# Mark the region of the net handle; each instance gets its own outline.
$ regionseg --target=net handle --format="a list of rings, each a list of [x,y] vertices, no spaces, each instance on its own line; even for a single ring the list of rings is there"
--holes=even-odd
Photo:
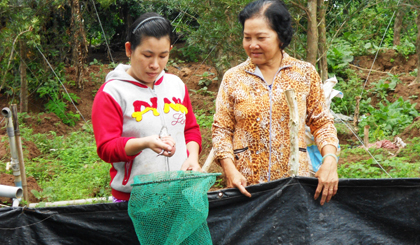
[[[220,173],[208,173],[204,175],[194,176],[189,176],[177,178],[168,179],[152,181],[147,182],[143,183],[131,184],[131,186],[138,186],[150,184],[159,183],[174,181],[181,180],[193,179],[209,177],[214,176],[219,176],[222,174]]]

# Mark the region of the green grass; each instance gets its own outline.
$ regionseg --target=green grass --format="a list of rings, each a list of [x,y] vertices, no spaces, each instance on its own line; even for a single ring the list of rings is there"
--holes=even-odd
[[[109,183],[110,179],[109,172],[110,164],[103,162],[97,155],[96,150],[96,146],[91,123],[87,123],[83,129],[72,133],[66,136],[57,136],[55,132],[51,132],[48,134],[32,134],[32,129],[28,128],[22,127],[22,135],[26,140],[34,142],[42,154],[40,156],[25,162],[27,175],[36,178],[38,185],[44,190],[40,192],[34,192],[35,196],[46,201],[52,201],[71,200],[92,197],[102,197],[110,195],[110,190]]]
[[[365,150],[361,148],[350,148],[342,147],[341,158],[341,163],[338,167],[339,178],[389,178],[390,175],[393,178],[416,178],[420,177],[420,160],[418,156],[420,155],[420,138],[413,138],[410,142],[406,142],[407,146],[396,156],[392,156],[386,149],[369,149],[371,153],[377,161],[373,160]],[[356,156],[367,160],[353,161],[351,162],[346,160],[351,156]],[[382,167],[382,168],[377,164],[379,163]]]
[[[201,127],[208,128],[212,128],[213,118],[214,111],[213,110],[209,112],[203,109],[200,109],[195,111],[195,114],[197,122],[200,126]]]
[[[110,164],[103,162],[97,155],[92,125],[89,121],[83,128],[64,136],[58,136],[54,131],[47,134],[34,134],[32,129],[21,124],[20,128],[22,136],[25,140],[34,142],[37,147],[41,152],[41,156],[31,159],[25,159],[26,170],[27,176],[33,176],[43,191],[39,192],[33,192],[35,196],[48,202],[110,196],[110,190],[109,183],[110,179],[109,172]],[[420,138],[414,138],[406,142],[407,146],[395,157],[390,155],[388,151],[383,149],[369,149],[372,154],[392,178],[403,178],[420,177]],[[352,148],[348,145],[341,145],[340,164],[338,168],[339,178],[390,178],[369,155],[363,148]],[[208,111],[198,110],[196,114],[199,124],[204,127],[211,127],[212,117]],[[222,185],[220,179],[215,186]],[[354,160],[355,155],[359,160]],[[410,127],[418,127],[415,125]]]

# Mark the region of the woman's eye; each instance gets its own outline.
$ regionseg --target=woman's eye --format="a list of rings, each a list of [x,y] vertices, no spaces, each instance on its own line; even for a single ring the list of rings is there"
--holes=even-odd
[[[164,59],[168,56],[160,56],[160,58]]]
[[[148,55],[144,55],[146,58],[150,58],[152,56]]]
[[[265,40],[265,37],[258,37],[258,40],[263,41],[261,40]]]
[[[251,40],[251,38],[249,37],[245,37],[243,38],[247,41]]]

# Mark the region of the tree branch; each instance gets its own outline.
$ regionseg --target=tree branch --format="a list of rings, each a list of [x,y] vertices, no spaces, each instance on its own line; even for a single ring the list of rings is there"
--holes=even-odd
[[[305,7],[299,4],[294,2],[295,1],[290,1],[291,4],[303,10],[304,12],[305,10],[305,12],[308,17],[310,16],[308,8]]]
[[[0,91],[3,87],[6,79],[7,72],[8,72],[12,57],[13,57],[14,47],[16,42],[20,35],[24,34],[25,33],[33,30],[32,26],[30,26],[29,29],[18,34],[14,40],[12,47],[11,53],[10,56],[7,67],[5,70],[5,75],[4,73],[2,84],[1,82]]]
[[[386,74],[393,74],[391,73],[392,69],[392,67],[390,71],[386,72],[375,70],[368,69],[356,66],[352,64],[349,64],[349,66],[365,71],[369,71],[381,73]]]
[[[192,18],[198,22],[198,19],[194,16],[190,14],[183,10],[181,10],[179,11],[187,15]]]

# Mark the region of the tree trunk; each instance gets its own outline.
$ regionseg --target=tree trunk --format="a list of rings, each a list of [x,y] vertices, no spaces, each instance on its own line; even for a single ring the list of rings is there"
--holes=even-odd
[[[402,27],[404,12],[405,8],[404,8],[401,6],[400,6],[397,12],[394,24],[394,35],[393,44],[394,46],[399,45],[400,45],[400,35]]]
[[[308,19],[307,42],[307,55],[306,60],[314,65],[316,64],[316,60],[318,48],[318,41],[317,20],[317,0],[308,0],[308,10],[309,14]]]
[[[72,64],[75,68],[76,72],[76,80],[79,88],[83,88],[83,79],[84,67],[86,56],[88,51],[85,31],[83,25],[82,19],[80,11],[80,0],[70,0],[71,8],[71,29],[73,34],[72,57]]]
[[[25,65],[23,60],[26,55],[26,45],[24,41],[20,40],[19,42],[20,46],[20,59],[21,57],[20,64],[20,76],[21,80],[20,97],[20,112],[28,112],[28,92],[27,88],[26,69],[26,65]]]
[[[417,66],[417,78],[415,79],[415,83],[420,83],[420,12],[418,9],[417,11],[417,17],[416,22],[418,30],[416,44],[416,50],[418,59]]]
[[[318,0],[317,6],[318,8],[318,20],[319,24],[318,28],[319,38],[319,42],[318,44],[320,61],[319,62],[319,69],[321,77],[321,78],[323,82],[328,79],[328,75],[327,56],[327,47],[325,18],[326,10],[328,2],[325,4],[324,0]]]
[[[120,9],[120,18],[124,20],[124,28],[121,28],[121,32],[120,37],[118,41],[119,44],[117,44],[122,46],[120,47],[124,47],[124,44],[126,40],[126,38],[131,26],[135,20],[132,16],[129,11],[130,8],[130,4],[127,2],[125,7]]]

